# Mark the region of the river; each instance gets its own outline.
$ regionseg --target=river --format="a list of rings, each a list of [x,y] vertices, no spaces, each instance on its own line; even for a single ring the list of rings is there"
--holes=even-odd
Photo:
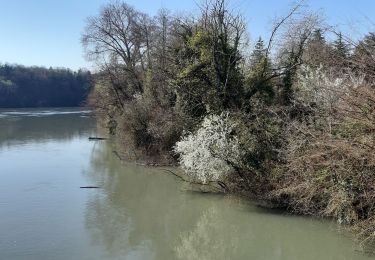
[[[307,259],[354,260],[371,259],[360,252],[347,233],[339,232],[335,223],[328,221],[289,215],[281,212],[262,209],[249,202],[236,197],[193,192],[175,176],[168,174],[160,168],[143,167],[120,161],[113,152],[110,141],[89,141],[87,137],[96,135],[95,122],[89,111],[65,108],[61,109],[34,109],[0,110],[0,259],[8,260],[19,259],[65,259],[213,259],[296,260]],[[98,186],[100,189],[81,189],[80,186]]]

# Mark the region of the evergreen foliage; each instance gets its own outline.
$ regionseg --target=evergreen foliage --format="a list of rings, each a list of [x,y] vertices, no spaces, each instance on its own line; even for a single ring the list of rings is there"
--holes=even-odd
[[[347,60],[349,58],[350,54],[350,50],[348,44],[345,43],[343,39],[342,33],[340,32],[337,37],[337,38],[333,43],[334,49],[336,54],[339,58],[343,60]]]

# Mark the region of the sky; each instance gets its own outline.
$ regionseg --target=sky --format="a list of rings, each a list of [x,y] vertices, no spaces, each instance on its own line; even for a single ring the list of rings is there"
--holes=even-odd
[[[108,0],[0,0],[0,63],[15,63],[29,66],[64,67],[76,70],[80,68],[92,69],[91,65],[84,58],[83,51],[80,41],[80,36],[84,29],[87,17],[97,15],[101,6],[109,2]],[[306,0],[306,4],[313,10],[321,12],[329,24],[338,26],[342,30],[349,33],[360,35],[364,32],[375,31],[375,0]],[[232,8],[240,12],[246,19],[251,40],[256,40],[260,35],[267,39],[267,32],[271,29],[273,19],[287,13],[294,1],[288,0],[230,0]],[[165,8],[177,13],[181,12],[194,14],[198,12],[197,5],[203,0],[126,0],[126,2],[139,10],[154,16],[160,8]]]

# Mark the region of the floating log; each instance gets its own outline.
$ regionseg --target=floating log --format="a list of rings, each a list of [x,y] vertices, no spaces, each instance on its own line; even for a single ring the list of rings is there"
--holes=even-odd
[[[90,137],[88,138],[90,141],[99,140],[107,140],[107,138],[101,137]]]
[[[95,186],[82,186],[79,188],[84,189],[96,189],[101,187]]]

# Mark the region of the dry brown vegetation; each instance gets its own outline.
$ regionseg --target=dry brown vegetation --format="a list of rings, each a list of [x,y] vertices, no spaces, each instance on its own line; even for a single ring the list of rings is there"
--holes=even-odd
[[[289,209],[297,213],[310,215],[332,217],[354,229],[363,245],[370,250],[374,247],[367,247],[374,243],[375,190],[375,90],[374,79],[371,75],[371,68],[374,61],[372,56],[365,58],[362,53],[358,62],[358,55],[346,60],[346,64],[352,64],[352,68],[344,68],[345,72],[336,69],[330,80],[341,78],[338,88],[333,88],[326,84],[322,84],[318,90],[325,94],[318,101],[325,99],[326,102],[301,103],[310,113],[294,119],[290,118],[286,129],[287,133],[287,143],[285,153],[286,164],[275,171],[273,182],[273,189],[270,193],[270,197],[277,200]],[[295,105],[302,101],[297,98]],[[367,55],[373,55],[368,50]],[[358,68],[356,64],[362,64]]]

